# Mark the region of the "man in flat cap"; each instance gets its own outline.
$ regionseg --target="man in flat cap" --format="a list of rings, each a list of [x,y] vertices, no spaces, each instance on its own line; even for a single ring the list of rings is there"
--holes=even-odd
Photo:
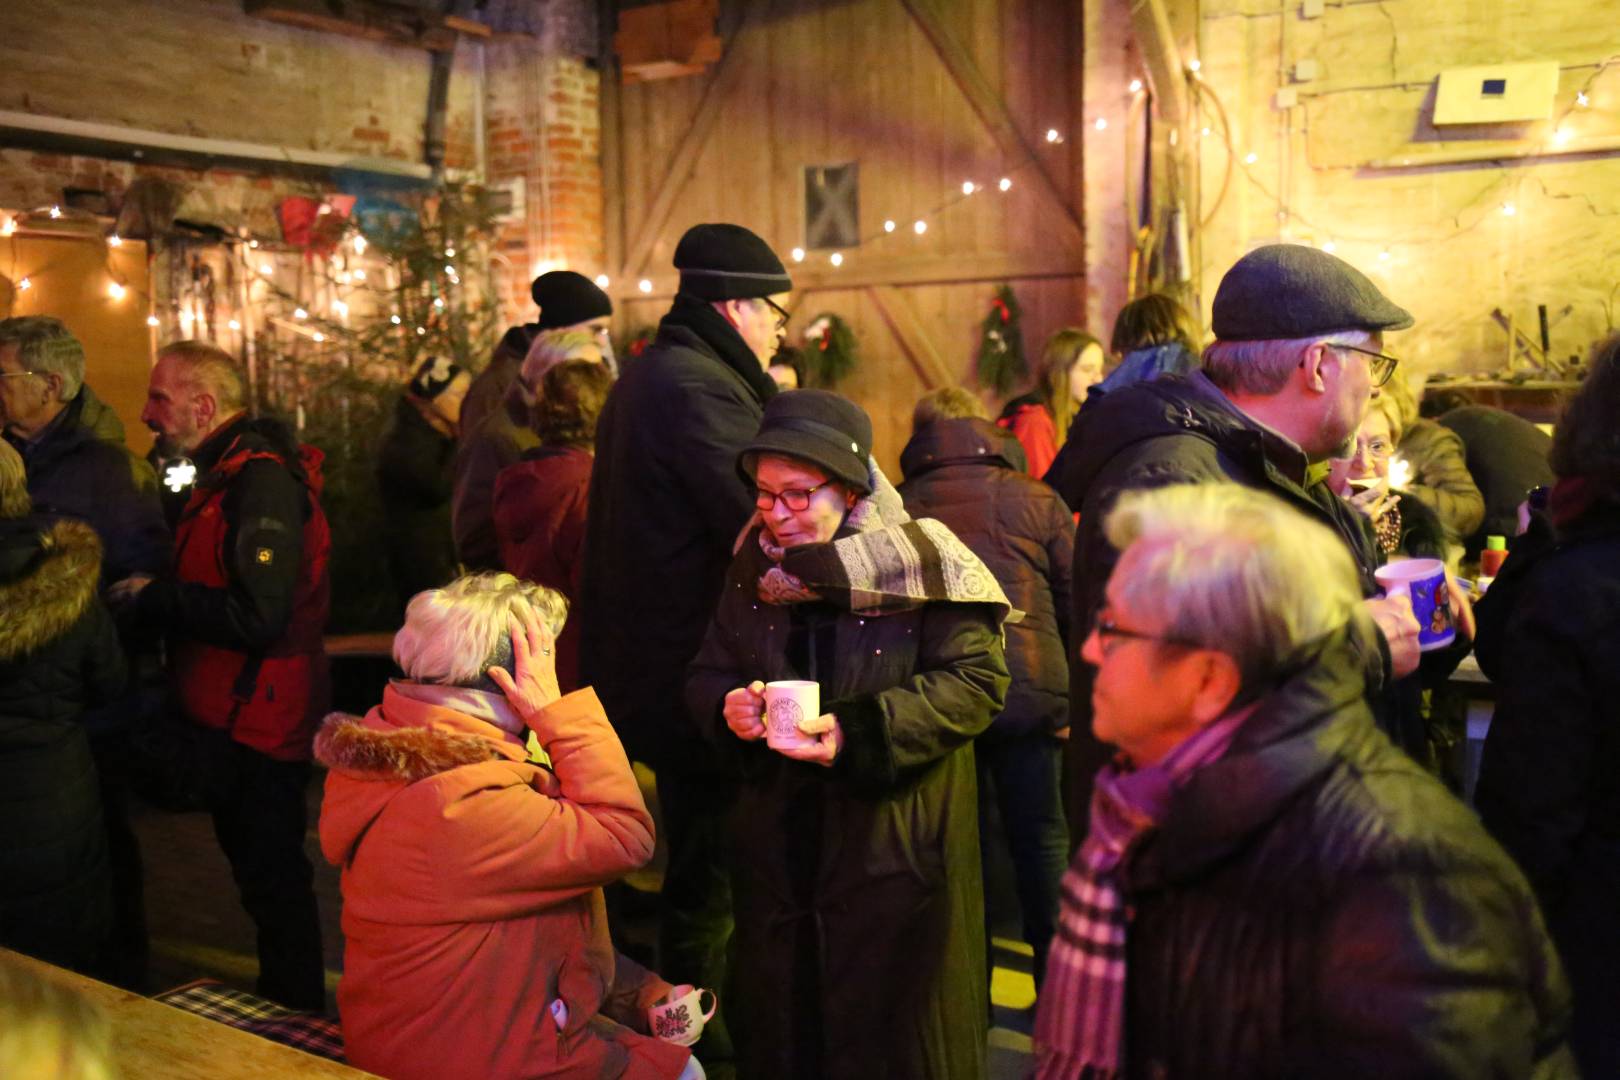
[[[1241,258],[1222,279],[1212,306],[1215,341],[1204,350],[1202,371],[1142,383],[1111,394],[1080,416],[1068,436],[1075,450],[1056,486],[1080,516],[1072,594],[1074,627],[1092,626],[1118,555],[1101,528],[1115,502],[1123,492],[1172,484],[1232,481],[1273,494],[1330,528],[1352,552],[1365,598],[1380,595],[1373,574],[1381,559],[1366,519],[1325,487],[1329,459],[1349,453],[1367,405],[1395,370],[1397,360],[1384,352],[1383,333],[1410,327],[1414,319],[1350,264],[1314,247],[1282,244],[1260,247]],[[1393,682],[1417,669],[1417,623],[1403,599],[1365,601],[1381,632],[1379,656],[1368,656],[1370,705],[1385,730],[1397,726]],[[1071,734],[1066,768],[1071,836],[1084,837],[1093,777],[1113,751],[1092,734],[1092,667],[1071,662]]]
[[[605,292],[582,274],[560,269],[538,276],[530,291],[541,312],[537,323],[511,327],[497,346],[488,366],[474,381],[461,405],[451,515],[457,558],[470,570],[500,569],[499,553],[493,525],[492,499],[495,480],[501,469],[516,462],[524,451],[538,447],[538,439],[528,427],[529,402],[519,381],[522,365],[536,337],[545,332],[581,330],[593,335],[599,357],[611,366],[613,361],[610,337],[612,302]]]
[[[615,386],[598,423],[582,590],[582,681],[597,691],[630,757],[654,767],[669,858],[662,894],[660,970],[674,982],[721,988],[731,921],[729,886],[721,857],[723,816],[732,801],[732,787],[683,707],[686,671],[710,622],[739,531],[754,511],[752,494],[737,478],[735,459],[759,429],[764,403],[777,389],[766,368],[780,343],[788,316],[783,305],[792,282],[780,259],[760,237],[736,224],[703,224],[686,231],[674,253],[680,288],[651,345]],[[699,1048],[704,1061],[731,1057],[723,1025],[710,1024]]]

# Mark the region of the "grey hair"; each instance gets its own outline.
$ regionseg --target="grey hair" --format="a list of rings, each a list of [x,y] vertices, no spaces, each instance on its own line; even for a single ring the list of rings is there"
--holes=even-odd
[[[526,386],[538,388],[547,371],[566,360],[584,359],[602,362],[603,357],[600,344],[593,333],[583,330],[564,328],[544,331],[536,335],[521,365],[521,379]]]
[[[1106,536],[1117,550],[1132,553],[1130,576],[1119,581],[1114,594],[1129,611],[1163,626],[1165,638],[1227,653],[1238,663],[1246,687],[1287,665],[1302,646],[1348,623],[1361,602],[1358,572],[1344,544],[1332,531],[1272,496],[1231,483],[1178,485],[1124,494],[1105,522]]]
[[[18,359],[23,369],[40,374],[57,374],[61,379],[58,401],[69,402],[78,392],[84,380],[85,356],[83,346],[61,321],[53,317],[37,315],[14,317],[0,320],[0,347],[16,345],[18,349]]]
[[[393,659],[412,681],[463,686],[477,681],[496,656],[511,656],[506,646],[514,616],[521,622],[531,610],[540,617],[554,637],[560,633],[567,616],[568,601],[557,591],[506,573],[489,572],[463,576],[443,588],[420,591],[408,604],[404,626],[394,635]]]
[[[1204,349],[1201,365],[1206,376],[1224,391],[1255,396],[1272,396],[1282,391],[1306,350],[1316,344],[1329,343],[1367,348],[1372,340],[1372,335],[1359,329],[1303,338],[1213,342]]]

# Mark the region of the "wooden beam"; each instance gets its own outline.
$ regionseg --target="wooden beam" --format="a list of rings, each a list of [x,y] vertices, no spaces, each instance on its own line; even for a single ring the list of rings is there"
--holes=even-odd
[[[667,224],[676,202],[694,173],[697,162],[723,110],[740,81],[745,65],[739,54],[743,52],[741,45],[750,29],[757,23],[763,0],[744,0],[738,24],[727,37],[725,47],[692,120],[670,159],[670,166],[643,221],[626,245],[626,259],[617,277],[626,279],[643,277],[653,249]]]
[[[604,265],[613,269],[613,284],[621,284],[625,262],[626,217],[625,213],[622,97],[617,60],[612,42],[617,12],[617,0],[598,0],[599,53],[598,58],[599,88],[599,110],[602,186],[603,255]],[[617,313],[621,325],[623,311]]]
[[[978,253],[966,255],[884,258],[866,258],[850,254],[844,267],[811,269],[801,264],[788,265],[793,279],[793,305],[802,293],[856,289],[885,285],[910,286],[928,285],[981,284],[988,288],[1002,281],[1084,277],[1084,268],[1062,252],[1042,251],[1030,253]],[[672,270],[643,276],[655,284],[652,294],[641,294],[636,287],[637,279],[626,277],[614,282],[615,294],[624,301],[674,295],[678,277]]]
[[[458,33],[489,39],[492,29],[478,21],[458,16],[429,14],[371,0],[349,0],[333,3],[328,0],[244,0],[244,11],[248,15],[287,25],[374,41],[419,46],[435,53],[454,50]]]
[[[927,391],[958,384],[958,380],[940,356],[920,318],[899,289],[891,285],[874,285],[867,288],[868,295],[894,336],[901,350],[917,371]]]
[[[1133,29],[1148,70],[1148,75],[1159,111],[1171,126],[1181,131],[1184,138],[1189,114],[1183,62],[1163,0],[1132,0],[1130,8]],[[1284,18],[1292,17],[1292,11],[1284,13]]]
[[[1073,206],[1064,196],[1035,150],[1024,137],[1001,95],[986,80],[972,57],[947,29],[931,0],[900,0],[908,13],[927,38],[953,80],[986,127],[1010,165],[1027,164],[1035,176],[1035,187],[1061,215],[1055,220],[1055,239],[1077,255],[1083,250],[1083,225]]]

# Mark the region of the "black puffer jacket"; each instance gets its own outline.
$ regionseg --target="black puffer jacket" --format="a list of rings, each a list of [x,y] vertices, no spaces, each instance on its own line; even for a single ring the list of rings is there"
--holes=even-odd
[[[1051,488],[1026,475],[1023,450],[1015,435],[986,421],[970,419],[938,420],[911,438],[900,459],[905,481],[898,487],[911,516],[940,519],[992,569],[1012,605],[1025,613],[1023,620],[1005,627],[1005,656],[1012,679],[1006,706],[984,737],[993,738],[1056,730],[1068,724],[1068,666],[1065,648],[1069,627],[1069,589],[1073,558],[1074,524],[1071,512]]]
[[[1486,827],[1517,860],[1535,888],[1569,970],[1576,997],[1576,1051],[1589,1077],[1620,1075],[1620,781],[1620,581],[1620,505],[1609,504],[1557,533],[1539,528],[1521,537],[1479,607],[1479,662],[1496,687],[1496,708],[1486,742],[1475,800]]]
[[[97,595],[101,546],[93,530],[79,521],[0,521],[0,824],[0,943],[61,965],[83,969],[91,963],[109,928],[111,915],[106,843],[97,775],[81,716],[89,708],[110,702],[124,690],[127,666],[110,616]]]
[[[397,404],[395,420],[379,451],[377,470],[388,532],[386,537],[392,576],[402,603],[421,590],[443,586],[456,575],[456,557],[451,533],[450,504],[452,484],[451,465],[456,446],[454,438],[435,429],[412,399],[403,396]]]
[[[1358,673],[1372,644],[1368,625],[1334,635],[1314,663],[1265,698],[1221,759],[1197,771],[1174,793],[1164,823],[1126,864],[1127,894],[1135,912],[1127,936],[1127,1073],[1144,1077],[1522,1078],[1576,1075],[1565,1046],[1570,998],[1551,942],[1526,880],[1468,810],[1372,726]]]

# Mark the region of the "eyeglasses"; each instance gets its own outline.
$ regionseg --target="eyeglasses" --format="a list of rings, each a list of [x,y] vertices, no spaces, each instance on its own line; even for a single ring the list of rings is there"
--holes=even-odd
[[[1356,352],[1369,357],[1369,365],[1374,387],[1383,387],[1392,376],[1400,361],[1395,357],[1350,345],[1329,342],[1329,347]]]
[[[1395,452],[1395,445],[1380,436],[1363,442],[1358,442],[1357,451],[1375,459],[1387,459]]]
[[[1125,628],[1117,624],[1111,615],[1099,612],[1093,622],[1092,631],[1097,637],[1104,654],[1112,653],[1113,645],[1109,643],[1124,640],[1148,641],[1185,648],[1202,648],[1199,645],[1172,637],[1150,634]]]
[[[768,297],[762,297],[761,300],[771,308],[777,315],[775,329],[779,331],[784,330],[792,316],[789,312]]]
[[[762,489],[756,489],[755,507],[762,511],[771,511],[779,499],[790,511],[801,512],[807,509],[814,493],[828,486],[834,481],[828,480],[811,488],[805,489],[788,489],[775,493],[768,492]]]
[[[0,372],[0,378],[8,378],[39,375],[42,373],[30,370],[15,372]]]

